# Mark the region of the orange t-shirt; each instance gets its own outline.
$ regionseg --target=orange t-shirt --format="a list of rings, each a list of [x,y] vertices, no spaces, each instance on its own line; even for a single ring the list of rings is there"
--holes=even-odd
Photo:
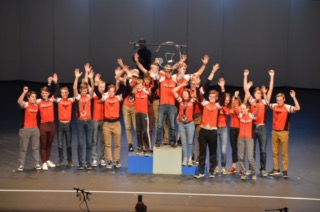
[[[94,95],[93,100],[93,120],[99,121],[104,120],[104,102],[99,98],[97,97],[99,96]]]
[[[37,102],[39,109],[41,119],[41,123],[54,122],[54,106],[53,99],[49,99],[46,101],[42,99],[38,99]]]
[[[239,130],[239,138],[253,138],[253,124],[254,116],[250,113],[246,114],[239,114],[240,125]]]
[[[270,107],[273,111],[273,130],[277,130],[284,131],[282,130],[288,131],[290,127],[289,124],[290,113],[294,113],[293,106],[285,104],[281,106],[280,106],[277,104],[270,104]]]
[[[61,98],[57,98],[56,103],[57,101],[58,107],[58,117],[59,121],[68,122],[66,121],[71,121],[72,117],[72,110],[74,99],[72,98],[67,98],[65,99]]]
[[[201,127],[204,128],[217,129],[218,115],[219,110],[221,107],[219,103],[209,102],[205,100],[202,103],[203,108],[202,119]]]
[[[254,121],[254,124],[258,125],[262,125],[266,124],[266,113],[268,102],[264,99],[257,100],[250,96],[248,102],[249,100],[250,106],[250,112],[253,114],[255,114],[256,118]],[[258,111],[257,113],[255,112]]]
[[[80,95],[80,93],[76,98],[78,106],[77,117],[80,120],[84,120],[91,119],[91,98],[89,94],[84,95]]]
[[[26,128],[38,128],[37,119],[38,110],[38,106],[39,105],[26,102],[24,106],[23,107],[23,113],[22,117],[23,119],[20,127],[25,129]]]

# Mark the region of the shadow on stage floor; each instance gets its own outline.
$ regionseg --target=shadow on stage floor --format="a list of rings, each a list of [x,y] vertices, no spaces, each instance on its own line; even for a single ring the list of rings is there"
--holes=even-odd
[[[20,112],[16,103],[24,84],[20,82],[1,82],[0,88],[4,93],[4,98],[0,105],[0,153],[1,157],[0,168],[0,211],[77,211],[86,210],[85,204],[80,201],[73,188],[81,188],[91,192],[89,204],[90,211],[134,211],[134,207],[138,194],[143,194],[143,199],[149,211],[264,211],[268,209],[277,209],[288,207],[290,211],[320,211],[320,169],[318,168],[320,144],[317,131],[320,118],[317,108],[320,102],[319,98],[320,90],[296,89],[297,97],[300,102],[302,110],[291,117],[291,126],[289,150],[289,179],[285,180],[281,177],[260,177],[255,181],[248,180],[244,182],[240,180],[239,175],[220,175],[212,179],[207,177],[200,179],[196,179],[192,176],[127,174],[128,162],[127,143],[125,133],[122,129],[121,161],[123,168],[116,170],[108,170],[104,167],[98,167],[90,171],[78,171],[76,167],[70,168],[64,167],[37,172],[33,170],[30,148],[28,151],[25,166],[25,171],[21,172],[14,171],[18,166],[18,148],[19,144],[18,129],[20,118]],[[268,131],[267,167],[270,171],[273,167],[270,141],[271,135],[271,114],[269,110],[268,115]],[[76,165],[77,163],[75,125],[73,123],[73,158]],[[52,154],[52,161],[57,162],[57,143],[55,139]],[[276,88],[274,94],[283,90],[287,95],[287,103],[292,103],[287,88]],[[227,167],[231,166],[231,150],[228,142],[227,157]],[[32,83],[28,85],[38,91],[41,85]],[[227,88],[232,92],[237,88]]]

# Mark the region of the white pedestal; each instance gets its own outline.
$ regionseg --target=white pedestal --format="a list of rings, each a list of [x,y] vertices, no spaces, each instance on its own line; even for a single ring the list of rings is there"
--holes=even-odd
[[[168,146],[170,145],[158,147],[154,147],[153,152],[153,174],[178,174],[178,175],[182,174],[182,165],[181,167],[182,159],[182,148],[179,146],[175,148]]]

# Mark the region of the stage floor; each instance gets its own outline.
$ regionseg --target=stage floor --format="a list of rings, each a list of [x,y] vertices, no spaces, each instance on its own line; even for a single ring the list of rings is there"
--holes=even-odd
[[[268,209],[278,209],[286,207],[291,211],[320,211],[320,169],[318,168],[320,143],[317,133],[320,115],[317,110],[319,103],[320,90],[312,90],[296,89],[297,97],[300,102],[302,110],[291,117],[291,126],[289,150],[290,163],[289,167],[289,180],[281,177],[260,177],[255,181],[248,180],[244,182],[240,180],[239,175],[220,175],[212,179],[208,177],[196,179],[192,176],[170,175],[159,175],[127,174],[128,157],[126,136],[123,129],[121,159],[123,168],[116,170],[106,170],[106,168],[97,167],[91,171],[78,171],[77,167],[69,168],[56,168],[38,172],[33,170],[30,148],[26,157],[25,171],[21,172],[14,171],[18,166],[18,148],[19,144],[18,129],[20,118],[20,113],[16,102],[24,84],[20,82],[1,82],[0,87],[5,94],[5,100],[0,105],[0,152],[1,158],[0,169],[0,210],[5,211],[86,211],[86,207],[76,196],[76,191],[72,188],[81,188],[91,193],[88,204],[91,211],[133,211],[138,194],[143,194],[143,200],[148,207],[148,211],[264,211]],[[270,125],[271,117],[269,117],[268,134],[268,154],[267,165],[268,171],[272,169],[272,162]],[[55,139],[52,154],[52,161],[57,162],[57,143]],[[76,142],[76,134],[73,138],[73,158],[77,165]],[[227,156],[227,169],[231,164],[231,151],[228,143]],[[288,88],[277,88],[274,94],[283,90],[288,93]],[[287,97],[288,103],[291,103],[289,93]],[[37,89],[38,84],[31,84]],[[232,90],[237,88],[228,88]]]

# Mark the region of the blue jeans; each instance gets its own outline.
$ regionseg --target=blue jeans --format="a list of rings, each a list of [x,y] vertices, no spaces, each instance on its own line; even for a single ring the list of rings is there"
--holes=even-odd
[[[228,137],[228,131],[226,127],[224,128],[218,128],[217,132],[218,136],[217,140],[218,142],[219,150],[221,158],[221,166],[224,167],[226,166],[226,158],[227,160],[226,153]],[[219,160],[218,157],[218,153],[217,155],[217,164]]]
[[[99,159],[101,160],[105,158],[105,145],[103,137],[102,139],[102,134],[103,120],[93,120],[93,131],[92,148],[92,160],[97,160],[97,148],[99,140],[100,140],[100,155]]]
[[[90,164],[92,147],[93,127],[92,120],[85,120],[87,121],[81,120],[77,120],[77,125],[78,145],[78,160],[79,164],[83,164],[83,146],[85,142],[86,148],[86,154],[85,152],[86,157],[86,161],[89,165]]]
[[[165,116],[168,116],[169,128],[169,142],[170,144],[174,144],[176,143],[175,134],[175,117],[176,107],[173,105],[164,104],[160,104],[159,109],[158,122],[157,137],[156,142],[157,144],[161,144],[163,140],[163,136],[164,130],[163,128],[164,124]]]
[[[267,129],[266,125],[257,125],[259,126],[254,126],[254,147],[254,160],[256,157],[256,144],[259,143],[260,157],[260,171],[265,170],[266,170],[266,157],[267,139]]]
[[[182,123],[179,124],[179,131],[182,145],[183,155],[184,158],[188,158],[192,156],[194,147],[193,139],[195,131],[195,125],[193,121],[191,122],[186,124]],[[188,147],[189,145],[189,149]]]
[[[58,124],[58,146],[59,160],[62,161],[63,161],[64,157],[63,156],[63,142],[64,138],[65,138],[67,150],[67,158],[68,162],[71,162],[72,160],[72,144],[71,146],[72,138],[72,133],[71,122],[67,123],[63,123],[59,121]]]

